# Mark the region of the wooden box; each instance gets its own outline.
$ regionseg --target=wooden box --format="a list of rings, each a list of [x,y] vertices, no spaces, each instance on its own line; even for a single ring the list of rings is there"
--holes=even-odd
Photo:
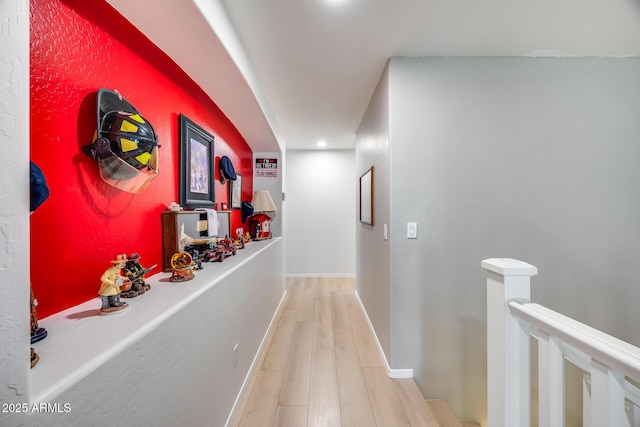
[[[180,252],[184,250],[184,240],[181,242],[182,233],[195,239],[206,239],[214,236],[209,236],[207,221],[207,215],[205,211],[166,211],[162,213],[162,234],[163,250],[162,267],[164,272],[172,272],[171,258],[176,252]],[[229,212],[222,212],[218,211],[217,214],[219,224],[218,229],[218,236],[223,237],[229,234]]]

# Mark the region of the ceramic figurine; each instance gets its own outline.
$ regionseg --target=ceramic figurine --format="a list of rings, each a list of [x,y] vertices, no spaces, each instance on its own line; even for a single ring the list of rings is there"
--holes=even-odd
[[[193,259],[191,255],[187,252],[178,252],[173,255],[171,259],[172,270],[172,274],[169,280],[172,282],[178,282],[187,281],[193,279],[195,276],[193,272]]]
[[[143,294],[150,289],[150,285],[146,284],[144,275],[156,267],[156,264],[148,268],[144,268],[139,262],[140,257],[138,253],[133,253],[128,257],[123,270],[127,279],[128,279],[131,284],[128,290],[122,290],[121,297],[126,298],[131,298]]]
[[[171,202],[168,206],[167,210],[169,211],[178,212],[182,211],[183,209],[179,204],[175,202]]]
[[[234,243],[238,249],[244,249],[245,247],[245,239],[243,234],[243,230],[242,228],[238,228],[237,230],[236,228],[236,239]]]
[[[193,258],[192,265],[192,270],[201,270],[204,268],[202,262],[202,258],[198,250],[194,250],[192,254],[192,260]]]
[[[100,310],[100,314],[106,315],[120,312],[128,307],[128,303],[120,300],[121,291],[120,286],[124,284],[126,278],[121,275],[121,270],[125,267],[127,260],[126,254],[118,254],[116,259],[111,261],[113,265],[104,272],[101,278],[101,286],[99,290],[99,294],[102,300],[102,306]]]
[[[237,248],[240,249],[245,249],[244,238],[242,235],[239,235],[235,241],[234,243]]]

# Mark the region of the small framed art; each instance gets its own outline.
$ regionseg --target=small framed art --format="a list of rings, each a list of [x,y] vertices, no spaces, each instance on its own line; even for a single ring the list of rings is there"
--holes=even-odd
[[[365,224],[373,225],[373,175],[374,167],[372,166],[360,177],[359,184],[360,199],[359,221]]]
[[[229,201],[231,209],[240,209],[242,206],[242,175],[236,172],[236,180],[229,180]]]

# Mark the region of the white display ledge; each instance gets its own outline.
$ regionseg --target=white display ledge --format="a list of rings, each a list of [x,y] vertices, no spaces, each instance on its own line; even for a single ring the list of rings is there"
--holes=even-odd
[[[106,316],[100,315],[101,300],[97,298],[40,320],[39,325],[47,330],[49,337],[32,345],[41,360],[30,372],[29,399],[31,403],[54,401],[56,397],[124,350],[150,333],[169,318],[183,309],[226,277],[240,268],[254,257],[281,238],[277,237],[270,240],[250,242],[234,256],[227,257],[223,262],[203,263],[204,269],[196,271],[194,279],[184,282],[169,282],[170,273],[161,273],[148,277],[145,281],[152,286],[149,292],[135,298],[123,299],[129,303],[129,308],[120,313]],[[99,287],[99,275],[96,279],[96,294]]]

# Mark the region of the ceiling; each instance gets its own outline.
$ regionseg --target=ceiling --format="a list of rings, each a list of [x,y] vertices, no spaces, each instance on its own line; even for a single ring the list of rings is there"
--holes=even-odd
[[[387,60],[393,56],[640,56],[640,0],[585,1],[581,0],[185,0],[107,0],[181,66],[211,97],[237,127],[255,152],[268,152],[289,149],[316,149],[318,140],[326,141],[328,149],[352,148],[358,127]]]

